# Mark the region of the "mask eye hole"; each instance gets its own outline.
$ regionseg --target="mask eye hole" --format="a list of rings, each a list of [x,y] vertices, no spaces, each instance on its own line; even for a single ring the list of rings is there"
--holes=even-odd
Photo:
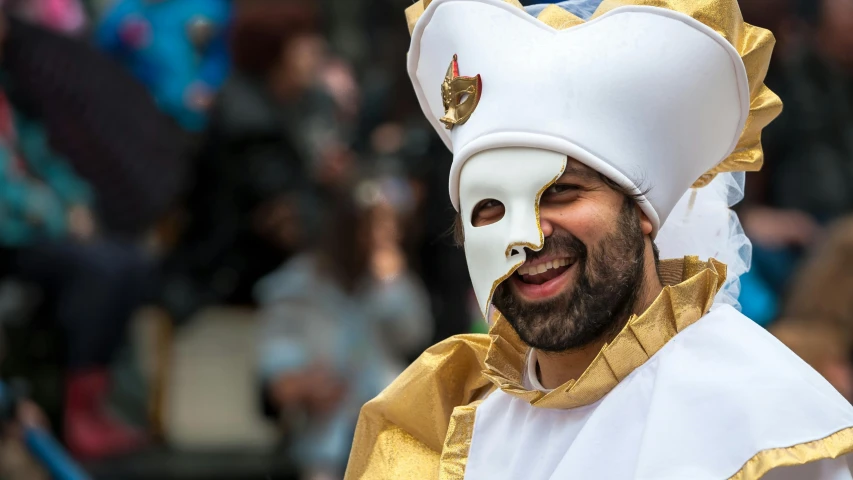
[[[502,219],[505,213],[505,209],[504,204],[497,200],[493,199],[487,199],[478,203],[473,210],[472,215],[471,222],[474,227],[480,227],[496,223]]]

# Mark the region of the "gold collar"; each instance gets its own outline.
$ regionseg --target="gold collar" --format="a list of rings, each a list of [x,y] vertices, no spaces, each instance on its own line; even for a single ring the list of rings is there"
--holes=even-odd
[[[639,316],[632,315],[623,329],[611,342],[605,345],[579,379],[570,381],[550,392],[532,391],[525,389],[521,382],[529,347],[523,343],[503,316],[498,316],[490,332],[491,341],[485,361],[484,375],[505,392],[522,399],[537,407],[557,409],[571,409],[591,404],[601,399],[634,370],[643,364],[677,334],[700,319],[712,306],[714,297],[726,280],[726,265],[713,259],[705,263],[692,255],[682,259],[661,261],[659,270],[664,289],[647,310]]]

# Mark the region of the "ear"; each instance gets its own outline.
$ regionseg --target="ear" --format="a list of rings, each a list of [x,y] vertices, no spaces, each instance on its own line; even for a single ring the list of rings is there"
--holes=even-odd
[[[652,233],[653,229],[653,225],[649,218],[639,206],[635,206],[639,214],[640,220],[641,230],[643,234],[648,236]]]

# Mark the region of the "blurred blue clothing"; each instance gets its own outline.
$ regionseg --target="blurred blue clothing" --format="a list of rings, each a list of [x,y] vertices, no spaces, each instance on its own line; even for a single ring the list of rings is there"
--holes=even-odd
[[[778,301],[778,296],[767,284],[757,270],[754,268],[740,276],[741,288],[739,297],[742,313],[755,322],[765,328],[769,326],[777,317],[779,308]]]
[[[803,252],[799,249],[790,247],[780,248],[769,248],[753,242],[752,264],[750,271],[741,277],[741,287],[740,300],[742,307],[742,312],[761,326],[767,327],[778,318],[782,305],[782,301],[797,268],[803,256]]]
[[[45,131],[38,122],[14,113],[13,118],[15,134],[13,138],[0,138],[0,245],[7,247],[18,247],[31,245],[37,240],[63,238],[67,232],[67,216],[68,208],[75,205],[88,206],[93,202],[93,193],[88,184],[75,173],[69,164],[50,149]]]
[[[550,5],[556,5],[584,20],[588,20],[602,2],[601,0],[523,0],[521,2],[527,12],[533,16],[537,16],[543,10]]]
[[[261,307],[262,323],[259,363],[261,381],[268,383],[280,375],[309,367],[312,363],[319,362],[329,365],[338,376],[347,381],[348,394],[342,405],[326,419],[310,419],[297,434],[297,440],[292,454],[302,467],[335,467],[345,463],[351,446],[351,437],[361,406],[377,395],[406,368],[406,357],[431,339],[432,322],[427,294],[417,278],[405,273],[387,282],[366,279],[352,292],[346,292],[324,274],[317,256],[303,253],[257,283],[255,294]]]
[[[754,243],[753,247],[752,270],[762,278],[767,287],[779,297],[783,295],[789,286],[789,282],[793,277],[804,255],[802,249],[792,247],[776,248],[770,248]]]
[[[97,28],[96,41],[102,49],[127,66],[141,82],[145,84],[163,110],[172,116],[187,130],[198,131],[203,129],[207,120],[207,110],[193,103],[194,92],[204,92],[210,101],[226,79],[230,68],[230,58],[228,50],[228,32],[233,14],[231,0],[119,0],[104,17]]]

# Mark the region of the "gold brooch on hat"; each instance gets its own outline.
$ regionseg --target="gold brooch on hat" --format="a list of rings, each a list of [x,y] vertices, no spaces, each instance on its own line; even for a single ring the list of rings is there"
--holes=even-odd
[[[482,83],[480,75],[473,77],[460,76],[457,55],[454,55],[444,80],[441,85],[443,103],[446,115],[440,119],[447,129],[451,129],[456,125],[464,124],[475,110],[479,102],[482,90]]]

